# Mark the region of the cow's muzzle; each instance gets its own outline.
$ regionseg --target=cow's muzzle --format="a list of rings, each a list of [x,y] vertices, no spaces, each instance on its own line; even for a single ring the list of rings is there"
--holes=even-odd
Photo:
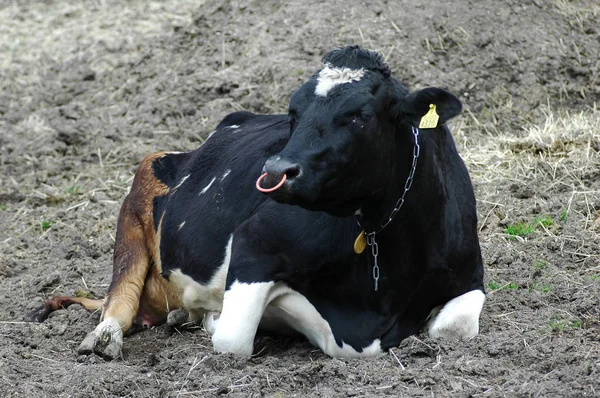
[[[261,175],[257,181],[256,186],[259,191],[267,193],[275,191],[283,187],[284,190],[292,184],[296,178],[302,174],[302,171],[300,165],[278,155],[270,158],[266,162]]]

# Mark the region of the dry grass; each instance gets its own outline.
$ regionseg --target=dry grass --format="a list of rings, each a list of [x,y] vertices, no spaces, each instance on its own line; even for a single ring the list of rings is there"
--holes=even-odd
[[[597,170],[600,163],[598,152],[600,148],[600,112],[595,106],[578,114],[555,112],[547,106],[544,113],[546,116],[544,124],[534,125],[530,124],[523,127],[524,135],[518,136],[512,132],[500,133],[496,136],[481,138],[475,133],[475,139],[468,139],[463,125],[456,131],[457,140],[462,146],[462,154],[474,178],[483,182],[539,180],[550,188],[552,184],[561,183],[582,188],[587,185],[581,181],[582,175]]]

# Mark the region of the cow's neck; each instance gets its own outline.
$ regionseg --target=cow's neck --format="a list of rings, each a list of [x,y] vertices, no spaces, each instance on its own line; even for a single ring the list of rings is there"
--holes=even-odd
[[[396,217],[404,210],[405,204],[409,196],[412,189],[412,184],[418,164],[420,153],[420,147],[419,143],[420,133],[418,129],[412,128],[412,139],[409,141],[409,145],[400,145],[405,149],[406,153],[398,157],[407,159],[406,162],[395,164],[390,181],[378,194],[374,196],[364,203],[357,215],[358,221],[368,235],[378,234],[377,235],[386,233],[395,222]]]
[[[420,154],[419,137],[419,130],[413,127],[412,131],[413,139],[412,145],[398,147],[403,148],[410,148],[407,152],[409,156],[404,155],[399,158],[409,159],[409,168],[404,164],[397,164],[392,172],[391,178],[388,185],[381,192],[378,198],[374,198],[364,204],[362,214],[358,217],[359,223],[365,229],[367,245],[372,259],[374,290],[378,291],[381,270],[380,266],[381,260],[379,256],[379,244],[384,241],[389,242],[389,237],[397,235],[399,222],[397,218],[404,218],[400,213],[405,209],[405,205],[411,190]]]

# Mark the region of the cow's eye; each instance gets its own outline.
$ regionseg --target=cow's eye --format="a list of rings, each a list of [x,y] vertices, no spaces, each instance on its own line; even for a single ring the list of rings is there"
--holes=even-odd
[[[354,123],[364,124],[370,121],[373,116],[374,115],[370,112],[362,112],[355,114],[351,119],[351,123],[356,124]]]
[[[359,120],[364,123],[365,123],[371,120],[373,116],[373,114],[372,112],[364,111],[357,115],[358,119]]]

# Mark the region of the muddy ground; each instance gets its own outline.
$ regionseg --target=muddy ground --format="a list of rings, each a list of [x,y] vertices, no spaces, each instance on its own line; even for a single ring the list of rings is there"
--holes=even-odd
[[[0,1],[0,339],[0,396],[63,397],[256,396],[283,397],[434,396],[579,397],[600,395],[600,110],[600,6],[596,0],[580,0],[328,1],[205,1],[147,1],[74,0],[68,1]],[[100,318],[76,306],[56,312],[42,324],[23,322],[24,315],[49,295],[81,293],[102,297],[110,281],[112,250],[119,207],[130,186],[135,168],[144,155],[157,150],[189,150],[197,147],[225,114],[242,109],[264,113],[285,112],[290,93],[319,68],[321,56],[338,45],[357,44],[382,52],[397,77],[414,89],[430,86],[447,87],[463,100],[466,112],[450,123],[476,188],[488,296],[478,337],[466,342],[434,341],[423,334],[408,339],[390,355],[372,359],[332,360],[304,341],[261,336],[257,342],[258,355],[248,361],[212,353],[207,333],[198,328],[171,330],[165,326],[132,335],[125,340],[122,359],[108,362],[97,356],[77,356],[75,347]]]

